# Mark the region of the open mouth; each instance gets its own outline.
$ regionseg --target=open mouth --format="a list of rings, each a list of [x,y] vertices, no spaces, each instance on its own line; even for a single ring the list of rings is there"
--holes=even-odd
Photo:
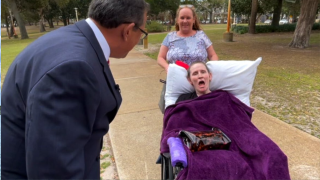
[[[203,87],[205,84],[206,83],[202,80],[198,82],[199,87]]]

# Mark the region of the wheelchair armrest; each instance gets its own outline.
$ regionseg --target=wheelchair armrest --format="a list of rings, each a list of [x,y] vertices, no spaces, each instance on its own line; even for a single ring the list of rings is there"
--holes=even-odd
[[[167,158],[167,159],[171,157],[170,152],[166,153],[162,153],[161,155],[166,158]]]

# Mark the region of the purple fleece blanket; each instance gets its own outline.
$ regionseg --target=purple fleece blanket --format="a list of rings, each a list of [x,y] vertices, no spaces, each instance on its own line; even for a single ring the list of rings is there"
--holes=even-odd
[[[180,172],[177,179],[260,179],[275,179],[279,180],[290,179],[288,167],[287,157],[275,143],[260,131],[252,124],[251,120],[253,109],[247,106],[231,94],[225,91],[219,90],[210,93],[191,100],[184,101],[168,107],[165,112],[164,121],[164,126],[161,142],[161,153],[169,152],[169,148],[166,141],[170,137],[178,137],[179,130],[187,130],[191,131],[204,130],[209,130],[213,127],[219,128],[230,138],[232,142],[229,150],[209,150],[197,152],[192,152],[185,146],[188,158],[188,167]]]

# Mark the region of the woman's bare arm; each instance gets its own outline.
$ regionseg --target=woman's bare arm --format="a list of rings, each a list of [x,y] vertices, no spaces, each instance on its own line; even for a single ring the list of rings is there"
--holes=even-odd
[[[167,54],[168,50],[168,47],[167,47],[163,45],[161,45],[158,56],[157,61],[160,66],[166,70],[166,72],[168,71],[168,67],[169,67],[168,63],[166,59]]]

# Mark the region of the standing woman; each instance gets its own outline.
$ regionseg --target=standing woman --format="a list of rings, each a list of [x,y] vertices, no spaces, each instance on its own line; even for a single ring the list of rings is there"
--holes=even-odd
[[[176,31],[168,33],[161,46],[157,60],[158,64],[162,67],[167,71],[169,66],[168,63],[174,63],[178,60],[183,62],[189,65],[195,61],[200,61],[207,62],[207,60],[218,60],[218,56],[213,48],[212,43],[208,37],[200,28],[199,21],[192,5],[180,5],[177,11],[176,19],[176,23],[175,27]]]

